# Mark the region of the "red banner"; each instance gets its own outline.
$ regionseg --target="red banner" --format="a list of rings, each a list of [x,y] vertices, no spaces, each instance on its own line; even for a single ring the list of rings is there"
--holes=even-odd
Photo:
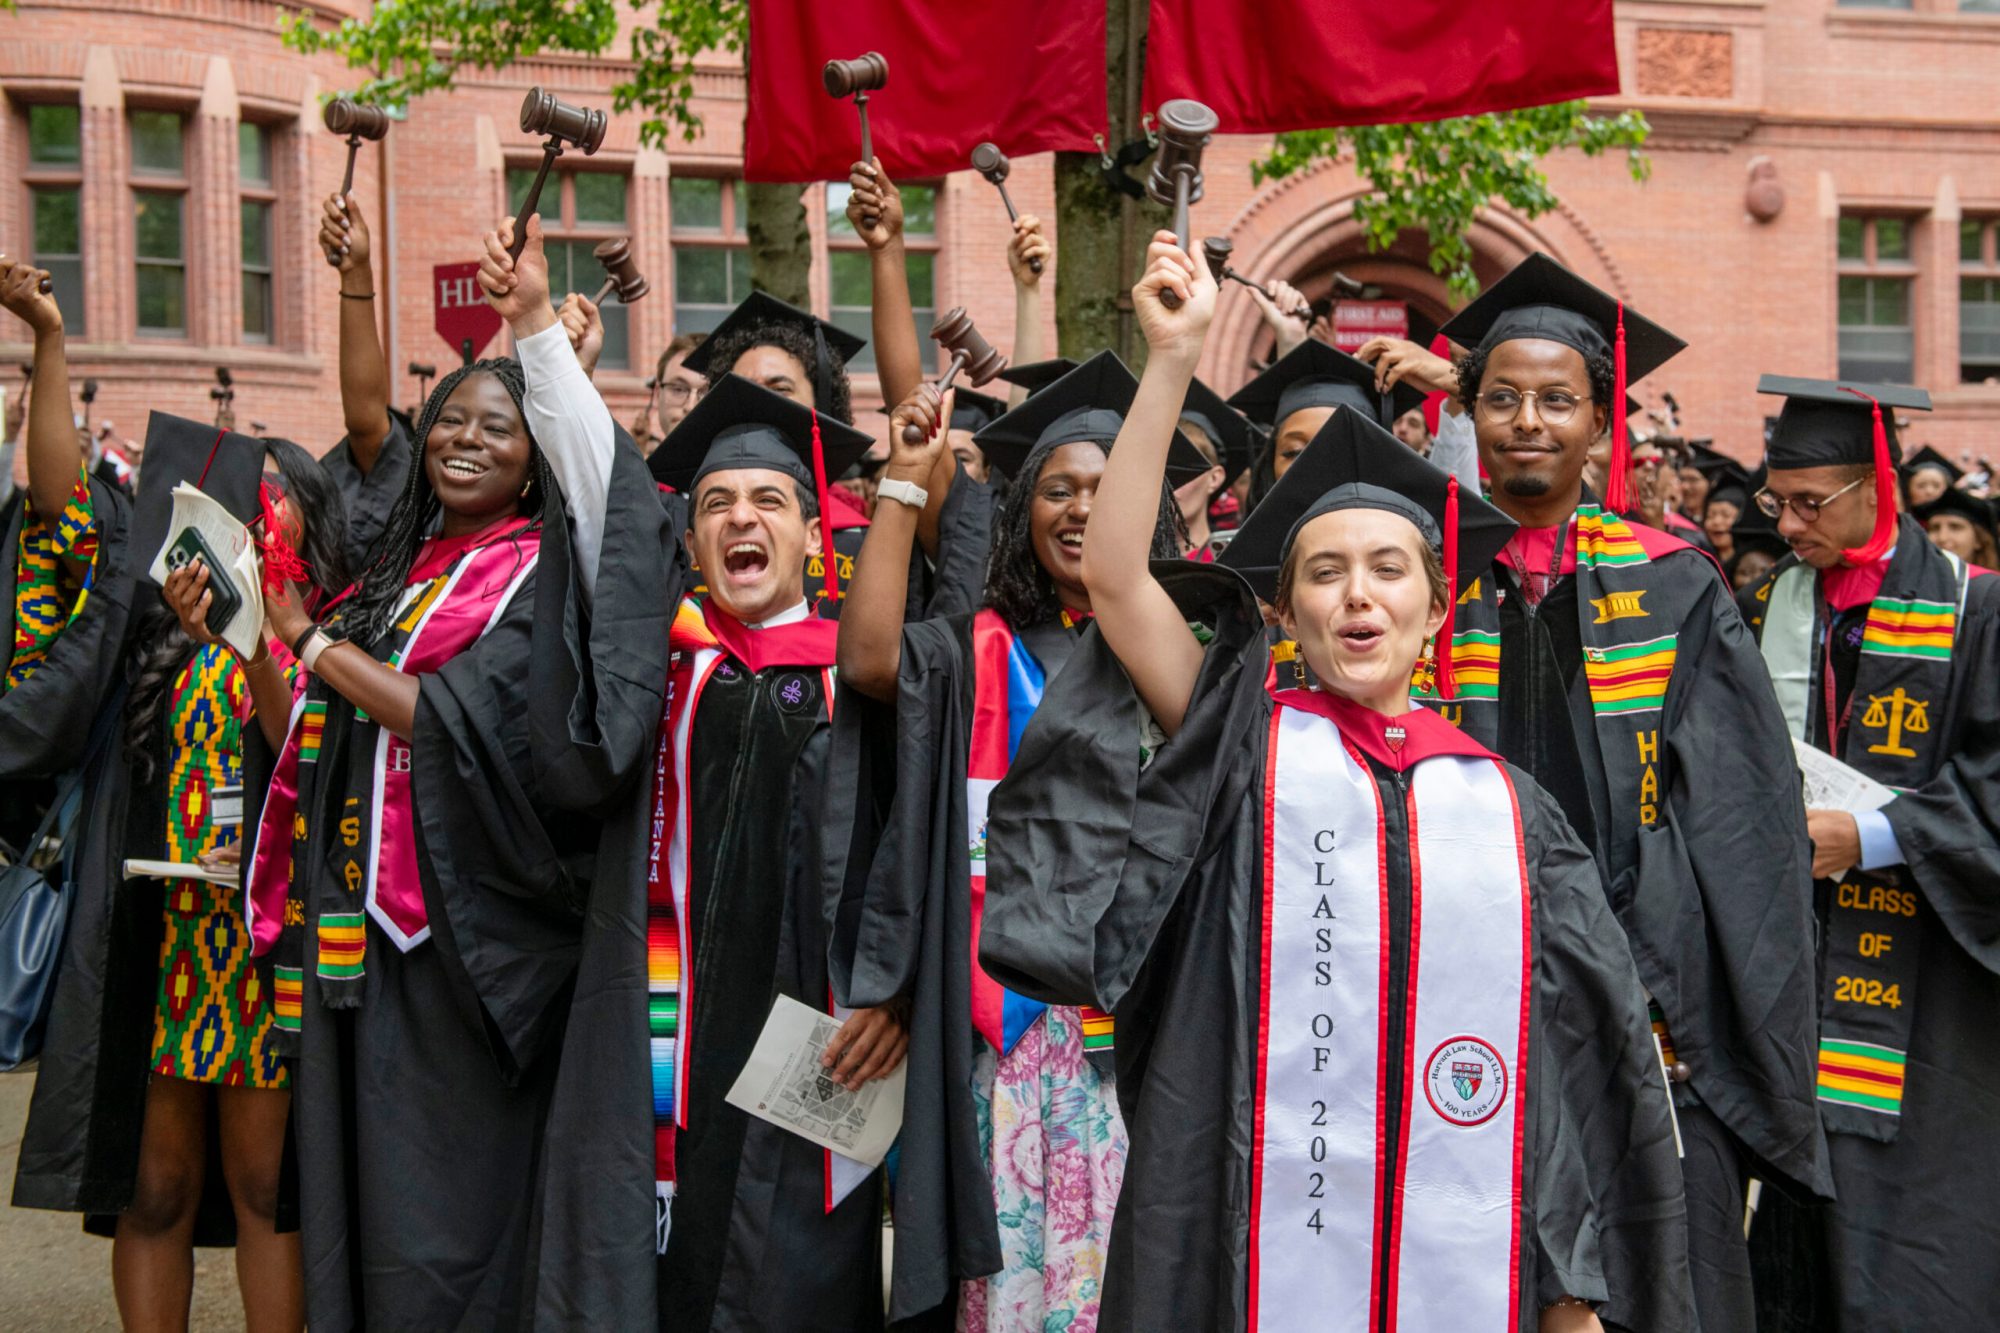
[[[1144,105],[1154,110],[1165,100],[1187,96],[1215,110],[1223,132],[1257,133],[1442,119],[1613,93],[1619,89],[1611,0],[1397,0],[1319,0],[1274,4],[1265,0],[1151,0]]]
[[[476,357],[500,330],[502,320],[499,312],[488,303],[476,279],[479,266],[477,260],[433,266],[434,327],[455,353],[464,354],[464,343],[471,342],[469,357]]]
[[[1390,301],[1339,300],[1334,307],[1334,346],[1339,350],[1352,354],[1375,336],[1407,339],[1409,329],[1408,308],[1403,302]]]
[[[1105,5],[1074,0],[1020,0],[1007,4],[964,3],[919,5],[903,0],[750,0],[745,177],[761,181],[844,180],[860,152],[860,124],[852,99],[834,99],[821,80],[828,59],[854,59],[872,50],[888,59],[887,85],[867,95],[874,150],[892,179],[939,175],[966,168],[974,145],[991,140],[1012,158],[1050,150],[1089,151],[1106,127]]]

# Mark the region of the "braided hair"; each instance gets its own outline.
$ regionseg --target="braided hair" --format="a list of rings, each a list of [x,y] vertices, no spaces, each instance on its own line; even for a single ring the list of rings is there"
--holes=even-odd
[[[985,606],[994,610],[1016,631],[1054,619],[1062,610],[1055,584],[1034,550],[1032,528],[1033,501],[1041,473],[1061,443],[1038,444],[1027,457],[996,511],[986,576]],[[1170,486],[1163,479],[1157,519],[1149,559],[1170,560],[1182,557],[1186,529]],[[1098,444],[1108,455],[1108,445]]]
[[[708,373],[712,383],[731,371],[744,354],[758,346],[773,346],[795,357],[816,389],[815,398],[827,415],[852,426],[851,385],[845,361],[838,349],[827,347],[831,383],[817,385],[818,345],[812,334],[793,323],[761,322],[712,338],[708,346]]]
[[[511,358],[490,358],[453,370],[437,384],[424,406],[415,434],[415,442],[405,486],[392,508],[376,546],[374,563],[360,575],[354,595],[328,619],[356,644],[370,648],[389,629],[420,545],[437,527],[443,508],[430,483],[426,466],[428,437],[451,394],[472,375],[492,375],[508,392],[527,427],[524,409],[525,375],[519,362]],[[560,491],[544,457],[530,432],[529,486],[518,507],[546,521],[548,505],[561,505]]]
[[[122,748],[137,782],[150,782],[154,776],[156,739],[173,681],[197,649],[162,596],[147,599],[136,613],[126,668],[131,685],[125,712]],[[264,438],[267,456],[277,465],[287,500],[302,521],[300,550],[319,595],[332,596],[347,586],[348,577],[340,539],[347,526],[347,512],[338,488],[317,460],[291,440]]]

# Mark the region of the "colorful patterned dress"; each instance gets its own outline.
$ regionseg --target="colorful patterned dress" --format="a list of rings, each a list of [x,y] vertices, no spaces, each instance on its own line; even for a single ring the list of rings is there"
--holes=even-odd
[[[83,611],[95,576],[98,537],[87,474],[81,471],[66,508],[51,523],[34,515],[31,496],[23,496],[24,518],[20,526],[14,595],[14,630],[7,670],[0,680],[0,692],[24,683],[39,666],[63,629]],[[61,561],[66,557],[87,563],[83,586],[66,610],[62,594]]]
[[[272,1012],[266,990],[254,966],[238,888],[195,880],[165,880],[164,924],[151,1061],[152,1073],[196,1082],[269,1089],[288,1087],[288,1073],[271,1041]],[[202,646],[173,681],[169,704],[166,860],[185,863],[238,841],[240,829],[214,822],[213,791],[242,782],[242,728],[252,715],[247,679],[226,647]]]

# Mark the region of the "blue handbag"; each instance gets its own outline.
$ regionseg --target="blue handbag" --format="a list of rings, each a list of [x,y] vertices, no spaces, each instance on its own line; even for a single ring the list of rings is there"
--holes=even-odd
[[[83,764],[63,782],[56,798],[16,862],[0,871],[0,1073],[11,1071],[40,1054],[73,900],[67,891],[78,853],[70,838],[80,806],[84,778],[122,708],[122,687],[111,705],[101,711],[92,732]],[[42,867],[34,862],[53,832],[62,844],[54,861]]]

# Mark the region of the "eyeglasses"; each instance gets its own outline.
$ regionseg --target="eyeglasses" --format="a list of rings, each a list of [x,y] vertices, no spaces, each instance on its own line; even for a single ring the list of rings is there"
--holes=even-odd
[[[1781,497],[1766,489],[1759,490],[1753,498],[1758,508],[1768,517],[1775,519],[1781,517],[1787,506],[1804,522],[1810,524],[1816,522],[1825,506],[1834,500],[1871,480],[1871,476],[1864,475],[1823,499],[1816,500],[1806,497]]]
[[[1534,400],[1538,416],[1551,425],[1562,425],[1571,420],[1585,399],[1566,389],[1551,389],[1543,391],[1520,391],[1509,388],[1497,388],[1483,393],[1476,399],[1478,411],[1487,420],[1496,424],[1511,422],[1517,417],[1525,401]]]
[[[670,403],[692,402],[699,399],[702,393],[702,388],[683,381],[666,380],[660,384],[659,391],[662,397]]]

